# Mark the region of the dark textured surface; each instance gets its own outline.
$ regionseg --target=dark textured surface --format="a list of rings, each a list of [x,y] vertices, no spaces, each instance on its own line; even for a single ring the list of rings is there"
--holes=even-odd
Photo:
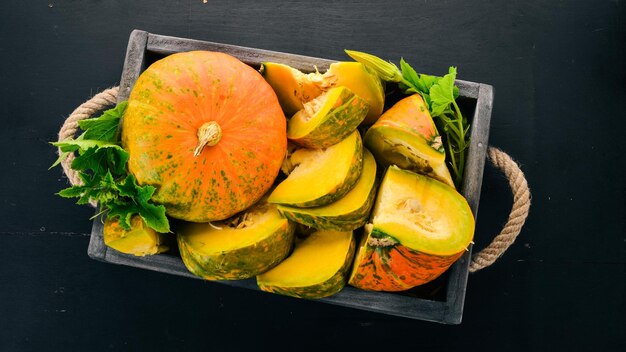
[[[351,1],[338,2],[168,1],[53,1],[0,1],[0,105],[3,181],[0,185],[0,351],[112,350],[194,350],[291,349],[343,349],[386,347],[401,349],[475,350],[618,351],[626,349],[625,336],[626,231],[625,142],[621,135],[626,128],[625,7],[622,1],[481,1],[371,2],[366,5]],[[64,118],[88,96],[119,82],[129,34],[136,27],[151,32],[334,59],[344,58],[342,48],[366,51],[394,60],[402,56],[420,71],[442,75],[450,65],[458,66],[460,79],[491,84],[496,91],[489,141],[519,160],[534,193],[531,214],[519,240],[495,265],[469,277],[462,325],[440,325],[289,298],[96,261],[86,255],[93,211],[53,195],[68,183],[58,169],[46,171],[56,156],[47,142],[55,139]],[[475,248],[482,248],[505,221],[511,199],[502,176],[487,165],[482,190]]]

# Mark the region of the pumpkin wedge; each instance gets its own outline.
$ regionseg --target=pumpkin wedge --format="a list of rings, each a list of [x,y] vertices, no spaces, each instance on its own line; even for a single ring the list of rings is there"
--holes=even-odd
[[[129,153],[128,168],[140,185],[152,185],[157,189],[151,199],[156,203],[164,205],[169,216],[179,219],[196,222],[223,220],[242,211],[258,201],[273,185],[286,152],[286,121],[274,91],[257,71],[234,57],[223,53],[204,51],[192,51],[170,55],[150,65],[139,77],[132,90],[122,123],[122,145]]]
[[[364,138],[364,143],[372,152],[382,166],[396,165],[401,168],[409,170],[432,177],[454,188],[454,184],[445,162],[445,153],[441,138],[427,108],[422,97],[418,94],[414,94],[399,101],[383,114],[374,125],[369,128]]]
[[[325,231],[321,230],[313,233],[303,240],[297,241],[293,253],[276,267],[262,274],[257,276],[257,284],[261,290],[301,298],[315,299],[330,296],[342,290],[345,285],[348,272],[352,263],[355,247],[355,239],[352,232]]]
[[[362,170],[363,152],[362,140],[358,131],[354,132],[340,142],[325,149],[310,149],[304,148],[298,149],[292,153],[289,162],[294,167],[286,179],[279,183],[268,198],[268,202],[279,204],[301,207],[315,207],[329,204],[342,197],[353,188],[358,180]]]
[[[364,153],[363,170],[357,184],[346,195],[334,202],[325,206],[309,208],[302,208],[278,205],[278,208],[281,213],[291,220],[310,227],[326,230],[347,231],[354,230],[364,225],[367,221],[374,202],[376,191],[376,161],[370,152],[364,148]]]
[[[304,108],[296,113],[287,123],[287,136],[290,141],[304,147],[313,148],[326,148],[339,142],[356,129],[366,116],[370,105],[346,87],[337,87],[324,92],[316,98],[304,104]]]
[[[130,230],[125,230],[119,223],[119,218],[107,218],[104,223],[103,236],[105,245],[125,254],[131,254],[137,256],[143,256],[156,254],[165,252],[169,249],[164,244],[166,234],[158,233],[151,228],[147,226],[139,215],[133,215],[130,220],[131,226]]]
[[[287,256],[292,248],[294,235],[294,225],[279,213],[274,205],[261,201],[246,211],[227,220],[213,223],[186,223],[178,229],[178,243],[182,259],[189,271],[196,275],[208,280],[233,280],[250,278],[275,266]]]
[[[383,111],[385,94],[382,83],[378,76],[372,73],[363,65],[357,62],[337,62],[330,65],[328,70],[324,73],[315,72],[306,74],[285,64],[266,62],[261,65],[261,73],[275,91],[286,115],[291,116],[303,108],[303,104],[317,97],[322,93],[335,87],[344,86],[366,101],[369,105],[369,110],[362,124],[373,124]]]
[[[402,291],[428,282],[438,277],[463,254],[471,242],[474,234],[474,219],[471,210],[464,197],[447,185],[434,179],[392,166],[388,168],[379,189],[370,224],[365,225],[366,231],[359,245],[349,283],[353,286],[366,290],[383,291]]]
[[[269,62],[262,63],[260,71],[265,79],[272,87],[275,91],[280,104],[286,116],[291,116],[303,108],[303,103],[310,101],[320,95],[323,91],[319,85],[314,82],[318,77],[318,73],[306,74],[285,64]]]

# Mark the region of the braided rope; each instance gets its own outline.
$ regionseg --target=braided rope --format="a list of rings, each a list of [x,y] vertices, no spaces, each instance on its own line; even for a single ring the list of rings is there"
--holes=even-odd
[[[475,272],[493,264],[513,243],[519,234],[524,224],[529,212],[531,201],[531,194],[525,177],[518,165],[509,155],[497,148],[493,147],[489,147],[488,152],[488,156],[493,165],[502,171],[505,175],[509,183],[513,196],[513,205],[507,222],[499,233],[487,247],[474,255],[469,266],[469,272]]]
[[[82,104],[72,112],[64,122],[59,132],[58,139],[59,142],[74,137],[77,132],[79,127],[78,122],[91,117],[96,113],[108,107],[116,104],[119,87],[114,87],[105,90],[97,94]],[[71,165],[76,156],[72,153],[60,163],[69,181],[72,185],[82,185],[83,183],[79,176],[77,171],[71,168]],[[96,203],[92,201],[90,204],[96,208]],[[62,152],[59,148],[58,152],[60,156]]]

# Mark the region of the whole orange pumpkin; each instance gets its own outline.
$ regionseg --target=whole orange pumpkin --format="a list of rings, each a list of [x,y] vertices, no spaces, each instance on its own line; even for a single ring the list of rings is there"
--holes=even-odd
[[[230,55],[217,52],[194,51],[170,55],[154,63],[141,74],[131,92],[122,125],[122,145],[130,153],[129,170],[141,185],[149,184],[157,188],[152,200],[165,206],[168,216],[195,222],[202,222],[225,219],[247,208],[268,191],[278,173],[286,151],[286,121],[274,91],[257,71]]]

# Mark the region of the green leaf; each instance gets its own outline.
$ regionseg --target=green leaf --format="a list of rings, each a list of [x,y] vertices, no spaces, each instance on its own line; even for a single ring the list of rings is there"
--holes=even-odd
[[[404,90],[406,94],[409,90],[413,90],[414,92],[427,93],[428,91],[420,80],[419,76],[415,70],[402,58],[400,60],[400,65],[403,78],[410,84],[409,88]]]
[[[450,67],[449,73],[437,81],[430,89],[430,96],[432,104],[431,107],[431,113],[436,116],[444,113],[444,111],[449,110],[449,106],[455,101],[454,94],[454,83],[456,76],[456,70],[454,67]]]
[[[166,210],[163,205],[145,204],[141,209],[139,214],[149,227],[153,228],[156,231],[162,233],[168,233],[171,231],[169,226],[169,222],[166,216]]]
[[[107,145],[99,148],[98,152],[104,152],[106,155],[106,159],[108,163],[108,167],[113,173],[116,178],[127,174],[126,168],[126,164],[129,158],[129,153],[121,147],[117,145]]]
[[[95,140],[116,143],[118,139],[118,130],[120,121],[127,107],[127,102],[122,102],[115,107],[115,108],[107,110],[100,117],[83,120],[78,123],[81,129],[85,130],[84,138],[90,140]]]
[[[83,139],[81,134],[80,138],[74,139],[69,139],[59,142],[52,142],[51,144],[61,149],[61,151],[66,152],[84,151],[90,148],[103,146],[111,143],[102,141],[94,140],[89,140]]]
[[[130,220],[134,214],[138,214],[148,226],[159,232],[170,232],[169,223],[165,213],[165,206],[151,203],[151,198],[155,191],[155,187],[148,185],[142,187],[138,185],[134,176],[128,174],[126,166],[130,155],[119,145],[118,136],[118,127],[128,103],[124,102],[119,104],[114,108],[106,111],[97,118],[80,121],[78,126],[86,132],[74,139],[51,143],[61,149],[61,154],[53,166],[59,165],[69,154],[78,151],[78,155],[70,166],[77,172],[84,185],[70,187],[59,192],[60,197],[79,198],[77,204],[86,204],[93,200],[99,203],[103,212],[108,212],[107,216],[120,218],[120,225],[126,229],[130,229]]]
[[[130,215],[135,214],[139,214],[149,227],[153,228],[155,231],[165,233],[170,232],[169,223],[165,214],[165,207],[162,205],[154,205],[149,202],[156,189],[151,185],[139,186],[136,182],[134,175],[128,175],[123,182],[118,184],[119,195],[128,198],[129,202],[123,204],[119,202],[110,205],[109,207],[115,216],[119,216],[121,220],[126,219],[130,220]]]
[[[50,166],[48,170],[49,170],[55,167],[65,160],[70,154],[70,152],[64,152],[62,151],[56,161]]]
[[[117,145],[113,144],[90,147],[72,161],[71,167],[76,170],[92,170],[94,174],[103,174],[109,170],[111,170],[117,177],[126,173],[126,162],[128,161],[129,155],[124,149]]]
[[[135,200],[139,203],[146,203],[151,197],[155,190],[154,186],[147,185],[142,187],[137,184],[134,175],[128,175],[123,182],[119,185],[120,195],[133,198]]]
[[[85,191],[84,186],[79,185],[75,185],[64,189],[59,192],[58,191],[58,195],[64,198],[72,198],[81,197],[84,193]]]
[[[111,203],[107,205],[108,210],[107,217],[112,219],[115,218],[119,218],[119,222],[120,226],[126,230],[130,230],[131,225],[130,220],[133,214],[137,214],[138,212],[136,204],[125,202],[121,202],[119,203]]]
[[[108,204],[109,212],[107,216],[115,217],[119,217],[121,226],[126,229],[130,229],[130,218],[135,214],[139,214],[148,226],[161,233],[166,233],[170,232],[169,222],[165,214],[165,207],[162,205],[156,205],[148,203],[141,204],[130,202],[117,202]]]
[[[437,83],[441,78],[440,77],[423,74],[420,74],[420,80],[424,85],[427,91],[430,92],[431,87]]]

